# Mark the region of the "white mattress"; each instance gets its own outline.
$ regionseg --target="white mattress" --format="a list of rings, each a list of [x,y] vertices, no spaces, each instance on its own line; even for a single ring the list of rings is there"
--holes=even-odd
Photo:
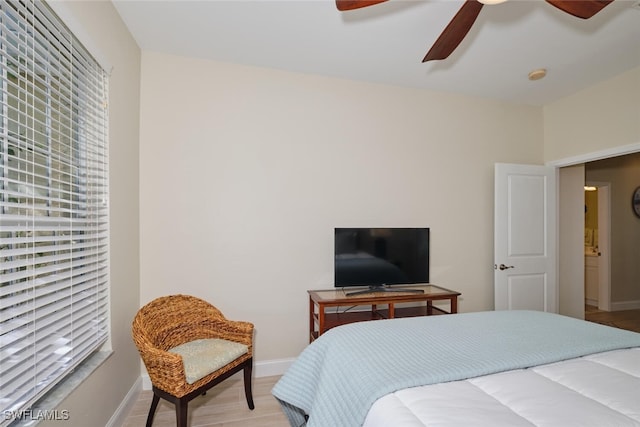
[[[377,400],[370,409],[363,427],[486,426],[502,426],[605,427],[640,426],[640,348],[605,352],[532,368],[505,372],[471,379],[404,389],[387,395]]]

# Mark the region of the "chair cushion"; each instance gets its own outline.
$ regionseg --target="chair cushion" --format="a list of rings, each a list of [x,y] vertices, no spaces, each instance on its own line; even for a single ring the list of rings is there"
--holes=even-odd
[[[222,339],[200,339],[185,343],[168,350],[170,352],[182,356],[186,377],[187,383],[192,384],[207,375],[221,368],[242,355],[248,352],[248,346],[243,344]]]

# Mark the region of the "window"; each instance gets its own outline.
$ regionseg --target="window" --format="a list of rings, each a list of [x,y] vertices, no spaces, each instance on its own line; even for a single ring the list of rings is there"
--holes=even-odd
[[[16,413],[29,407],[107,340],[109,323],[108,230],[107,75],[44,2],[31,0],[3,1],[0,6],[0,413]],[[0,420],[0,426],[7,425],[10,421],[7,415]]]

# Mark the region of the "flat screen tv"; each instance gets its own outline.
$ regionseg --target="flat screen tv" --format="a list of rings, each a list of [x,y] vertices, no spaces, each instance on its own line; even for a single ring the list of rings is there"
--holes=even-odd
[[[334,279],[335,287],[359,287],[368,286],[368,290],[356,292],[384,291],[405,290],[399,289],[398,285],[429,283],[429,228],[335,228],[334,245]]]

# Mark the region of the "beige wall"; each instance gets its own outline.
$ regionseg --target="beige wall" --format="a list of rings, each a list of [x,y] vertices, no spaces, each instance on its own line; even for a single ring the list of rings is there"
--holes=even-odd
[[[544,155],[546,163],[591,153],[595,153],[629,145],[640,145],[640,67],[543,107],[544,109]]]
[[[67,24],[97,58],[112,68],[109,91],[110,189],[111,297],[111,345],[114,353],[58,407],[69,411],[70,419],[65,425],[70,426],[94,427],[105,426],[140,376],[139,357],[132,342],[130,332],[132,319],[139,306],[139,217],[138,164],[140,51],[123,24],[111,3],[102,1],[56,2],[55,7]],[[40,425],[60,426],[60,422],[49,421]]]
[[[217,305],[228,317],[253,321],[257,329],[256,361],[295,357],[308,342],[308,289],[333,287],[333,228],[340,226],[425,226],[431,228],[431,282],[462,291],[461,312],[493,309],[493,170],[495,162],[542,163],[542,109],[510,105],[485,100],[299,74],[144,52],[142,59],[141,134],[141,304],[163,294],[183,292],[198,295]]]

